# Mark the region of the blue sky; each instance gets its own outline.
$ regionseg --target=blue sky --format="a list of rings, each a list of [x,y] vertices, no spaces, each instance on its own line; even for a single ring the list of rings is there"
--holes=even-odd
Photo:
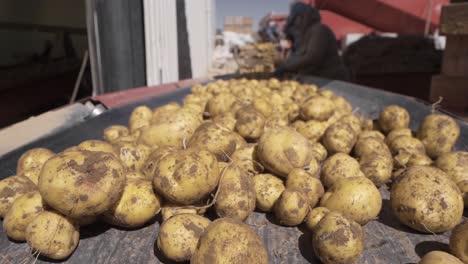
[[[224,16],[249,16],[254,18],[254,28],[257,28],[259,20],[268,13],[272,11],[276,13],[288,13],[291,0],[215,0],[216,10],[216,28],[222,28],[224,23]]]

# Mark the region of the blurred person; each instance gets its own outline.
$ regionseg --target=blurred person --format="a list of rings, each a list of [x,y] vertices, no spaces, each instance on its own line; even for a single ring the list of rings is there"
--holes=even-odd
[[[329,27],[321,23],[321,19],[319,11],[311,6],[300,2],[297,2],[292,5],[285,27],[285,33],[287,38],[292,41],[292,45],[290,54],[286,60],[279,66],[273,75],[280,77],[287,73],[295,75],[296,79],[300,79],[306,76],[316,76],[330,79],[341,80],[348,80],[349,76],[348,72],[343,62],[338,53],[338,47],[336,38]]]
[[[284,34],[278,25],[273,19],[269,19],[263,29],[263,32],[269,42],[274,43],[279,43],[281,39],[283,39],[285,38]]]

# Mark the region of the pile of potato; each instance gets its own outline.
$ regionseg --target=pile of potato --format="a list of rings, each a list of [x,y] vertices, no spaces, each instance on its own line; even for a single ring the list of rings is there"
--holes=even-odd
[[[356,114],[346,99],[330,91],[292,81],[279,82],[275,79],[258,81],[241,79],[194,86],[182,105],[172,103],[153,109],[143,106],[136,107],[130,117],[128,126],[116,125],[104,129],[103,140],[89,140],[56,154],[44,148],[32,149],[23,154],[18,162],[17,174],[0,181],[0,214],[6,234],[13,240],[26,241],[32,249],[52,259],[64,259],[71,255],[79,243],[80,228],[98,221],[104,221],[116,226],[131,228],[140,228],[160,213],[162,219],[155,245],[169,260],[196,263],[268,263],[268,253],[262,241],[252,228],[243,222],[256,210],[273,213],[279,224],[286,226],[305,225],[312,233],[311,248],[323,263],[355,263],[364,250],[365,240],[363,226],[377,218],[382,208],[381,186],[391,185],[391,209],[401,223],[422,233],[438,233],[451,230],[450,253],[432,252],[423,258],[421,263],[468,263],[468,221],[462,221],[464,206],[468,205],[468,152],[451,151],[460,133],[457,123],[449,116],[434,114],[427,116],[415,134],[409,129],[410,115],[404,108],[394,105],[385,107],[377,120],[370,120]],[[219,219],[207,218],[211,211]]]
[[[239,71],[241,74],[256,73],[272,73],[275,69],[275,64],[279,59],[279,53],[276,49],[276,46],[272,43],[266,42],[268,43],[259,43],[251,44],[240,47],[238,56],[236,56],[236,61],[239,67]]]

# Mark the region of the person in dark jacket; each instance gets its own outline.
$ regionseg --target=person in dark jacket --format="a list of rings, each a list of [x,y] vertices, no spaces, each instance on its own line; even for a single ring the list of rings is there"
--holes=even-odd
[[[322,24],[320,14],[318,10],[309,5],[300,2],[293,4],[285,28],[286,36],[293,42],[291,53],[281,66],[275,71],[274,75],[279,77],[287,73],[295,74],[297,79],[309,75],[338,80],[347,80],[349,79],[347,70],[338,53],[337,41],[333,33],[328,26]]]

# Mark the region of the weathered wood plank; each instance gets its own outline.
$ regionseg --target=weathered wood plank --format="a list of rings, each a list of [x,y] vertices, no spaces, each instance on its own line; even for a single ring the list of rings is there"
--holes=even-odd
[[[447,38],[447,42],[446,47],[444,51],[442,67],[442,73],[447,76],[466,77],[468,76],[468,35],[448,35]]]

